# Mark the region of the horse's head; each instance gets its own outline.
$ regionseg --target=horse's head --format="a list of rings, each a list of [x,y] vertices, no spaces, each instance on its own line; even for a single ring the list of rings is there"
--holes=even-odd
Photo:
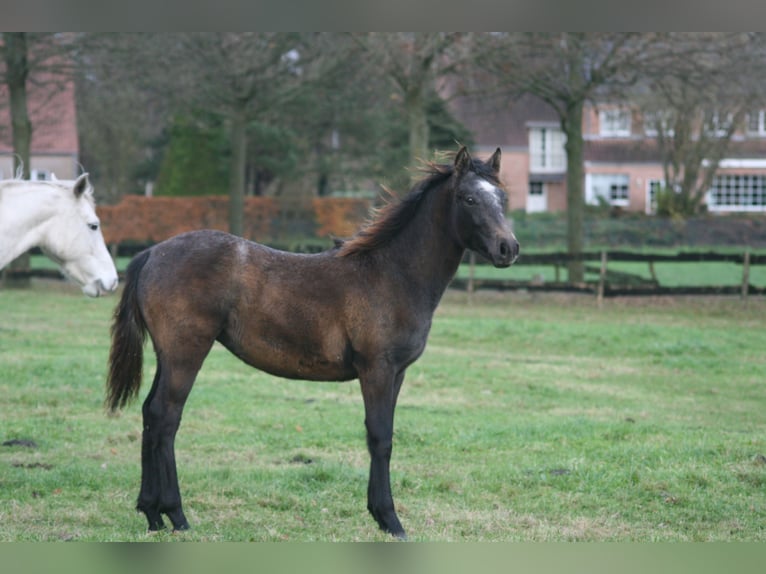
[[[501,152],[499,147],[487,162],[472,159],[464,146],[456,155],[453,174],[454,186],[453,220],[459,241],[465,248],[475,251],[493,263],[494,267],[509,267],[519,255],[519,243],[510,229],[505,213],[507,202],[507,195],[498,182]]]
[[[55,217],[51,219],[45,241],[40,247],[52,259],[59,264],[66,275],[78,283],[86,295],[94,297],[113,291],[117,288],[118,278],[114,263],[105,244],[96,212],[92,189],[87,174],[83,174],[75,181],[56,181],[55,185],[63,187],[63,198]]]

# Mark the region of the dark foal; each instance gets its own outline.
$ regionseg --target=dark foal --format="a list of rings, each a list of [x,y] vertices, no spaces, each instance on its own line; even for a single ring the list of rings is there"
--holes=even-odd
[[[505,219],[506,195],[498,181],[500,149],[486,162],[474,160],[463,147],[452,165],[431,166],[431,171],[403,200],[390,204],[353,238],[319,254],[305,255],[282,252],[218,231],[195,231],[174,237],[138,254],[128,267],[124,290],[114,315],[107,404],[113,411],[126,405],[140,390],[144,338],[149,332],[157,357],[157,372],[143,406],[142,478],[137,508],[146,515],[150,531],[163,528],[163,513],[178,531],[189,527],[182,508],[174,452],[174,440],[186,399],[208,352],[216,340],[247,364],[280,377],[327,381],[360,380],[371,463],[368,490],[368,509],[382,529],[402,539],[406,534],[395,512],[389,476],[395,406],[407,367],[423,353],[435,309],[467,249],[475,250],[498,267],[508,267],[518,256],[519,246]]]

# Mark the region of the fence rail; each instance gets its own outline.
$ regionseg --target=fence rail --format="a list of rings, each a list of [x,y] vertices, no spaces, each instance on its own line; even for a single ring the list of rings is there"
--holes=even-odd
[[[554,266],[555,279],[551,282],[539,279],[521,280],[477,277],[477,269],[490,263],[472,253],[467,254],[465,262],[469,267],[468,277],[456,277],[449,287],[470,292],[483,289],[496,290],[526,290],[532,292],[576,292],[593,294],[601,301],[604,297],[627,296],[675,295],[738,295],[745,297],[752,295],[766,295],[766,286],[757,286],[750,283],[751,266],[766,265],[766,254],[755,254],[746,249],[741,253],[723,253],[715,251],[666,253],[639,253],[627,251],[588,251],[575,256],[563,252],[523,254],[513,266]],[[741,282],[735,285],[689,285],[675,286],[661,285],[654,268],[654,263],[717,263],[721,262],[742,265]],[[561,279],[561,272],[571,261],[583,261],[587,272],[598,275],[598,280],[572,283]],[[17,279],[30,278],[63,279],[61,273],[54,269],[13,270],[6,268],[3,273]],[[637,274],[609,268],[609,264],[614,262],[648,263],[649,278]],[[305,251],[317,251],[309,246]]]
[[[741,253],[723,253],[714,251],[665,253],[641,253],[626,251],[589,251],[574,255],[562,252],[530,254],[521,256],[514,266],[553,266],[555,270],[555,281],[529,280],[525,281],[477,277],[476,267],[489,263],[470,252],[466,260],[469,265],[469,274],[467,278],[460,277],[453,280],[451,287],[471,292],[480,289],[575,292],[592,293],[601,301],[605,297],[626,296],[673,295],[739,295],[743,297],[766,294],[766,287],[750,284],[750,270],[753,265],[766,265],[766,254],[752,254],[748,248]],[[670,286],[660,284],[654,267],[655,263],[722,263],[742,265],[741,283],[733,285],[692,285]],[[573,261],[586,262],[585,271],[598,275],[598,280],[576,283],[562,281],[560,270]],[[649,279],[637,274],[608,268],[610,262],[648,263]],[[586,264],[590,262],[598,262],[599,266]]]

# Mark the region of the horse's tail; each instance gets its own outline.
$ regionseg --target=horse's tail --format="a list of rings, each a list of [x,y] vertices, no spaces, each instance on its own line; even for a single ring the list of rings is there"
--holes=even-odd
[[[128,266],[123,291],[118,305],[115,310],[111,328],[112,344],[110,353],[106,403],[107,408],[113,412],[127,405],[138,393],[141,384],[143,361],[143,350],[147,328],[138,303],[137,285],[140,273],[149,258],[150,250],[145,250],[137,255]]]

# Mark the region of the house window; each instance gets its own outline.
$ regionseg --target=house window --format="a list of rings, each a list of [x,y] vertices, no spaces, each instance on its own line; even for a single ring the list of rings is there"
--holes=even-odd
[[[664,181],[659,179],[649,179],[647,183],[646,214],[656,213],[657,208],[657,198],[659,193],[665,186]]]
[[[630,110],[617,108],[612,109],[599,110],[599,117],[600,135],[604,137],[623,137],[630,136],[631,130],[631,115]]]
[[[545,184],[543,181],[534,180],[529,181],[527,201],[526,202],[526,210],[528,213],[539,212],[544,212],[548,210],[547,201],[547,197]]]
[[[644,132],[647,137],[656,137],[661,134],[667,137],[671,137],[674,135],[673,124],[673,119],[671,113],[667,111],[653,111],[651,112],[644,112],[643,116],[644,122]]]
[[[602,201],[615,206],[629,206],[629,176],[625,174],[586,174],[586,202],[593,205],[600,203]]]
[[[734,119],[732,113],[723,114],[715,111],[708,114],[707,113],[704,122],[704,128],[707,133],[719,137],[725,136],[731,127]]]
[[[766,136],[765,110],[752,110],[747,116],[746,130],[749,135]]]
[[[751,174],[724,174],[715,176],[707,196],[708,209],[712,211],[766,211],[766,176]]]
[[[533,173],[561,173],[565,171],[566,167],[566,157],[564,147],[565,141],[565,137],[561,129],[554,127],[538,127],[531,128],[529,136],[530,140],[530,171]]]

